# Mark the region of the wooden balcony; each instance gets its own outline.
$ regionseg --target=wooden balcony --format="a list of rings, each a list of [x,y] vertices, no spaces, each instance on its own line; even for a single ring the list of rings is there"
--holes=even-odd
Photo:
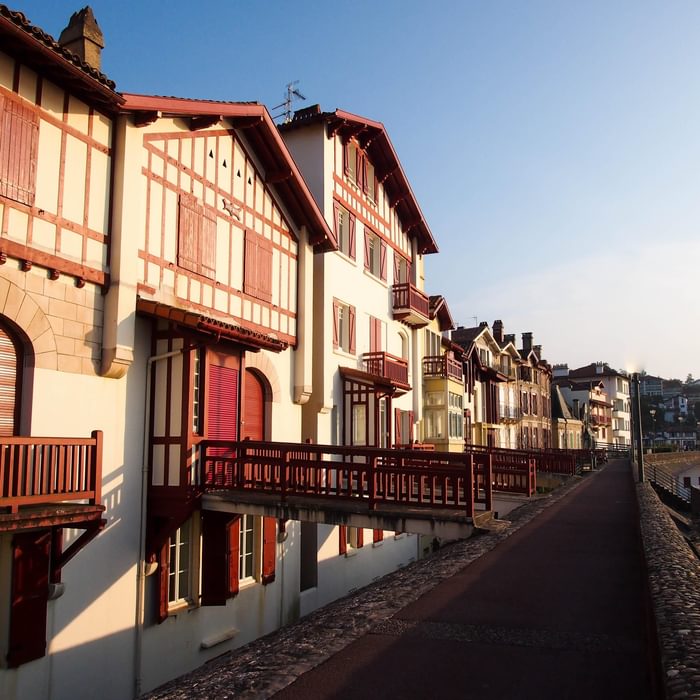
[[[76,519],[84,521],[99,517],[104,509],[100,504],[102,475],[102,431],[92,431],[91,438],[0,437],[0,530],[7,529],[6,524],[29,518],[38,517],[51,524],[68,526]],[[10,529],[18,529],[15,523]]]
[[[429,305],[430,307],[429,297],[416,287],[410,283],[401,283],[392,285],[392,296],[393,316],[395,320],[399,320],[413,327],[422,327],[428,324],[430,318]]]
[[[437,356],[427,356],[423,358],[423,373],[424,377],[434,377],[451,378],[461,382],[463,381],[463,370],[462,363],[454,359],[449,357],[446,354]]]
[[[362,357],[365,371],[372,375],[390,380],[396,387],[406,390],[411,389],[408,380],[408,365],[407,360],[397,357],[385,352],[372,352],[368,353],[364,353]]]

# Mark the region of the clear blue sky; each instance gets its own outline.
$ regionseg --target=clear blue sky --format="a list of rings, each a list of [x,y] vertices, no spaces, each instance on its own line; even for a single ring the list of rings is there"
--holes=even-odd
[[[532,331],[548,360],[576,366],[603,359],[618,368],[635,368],[668,377],[700,376],[700,317],[697,287],[700,258],[700,2],[521,0],[446,1],[433,3],[415,0],[358,1],[344,4],[299,0],[295,2],[145,2],[94,0],[92,6],[106,39],[102,68],[123,91],[231,100],[256,100],[270,107],[282,102],[285,83],[296,79],[309,104],[320,103],[324,109],[342,108],[384,122],[442,252],[428,260],[428,292],[445,294],[455,319],[465,325],[502,318],[508,332]],[[56,37],[80,5],[64,0],[29,0],[10,6]]]

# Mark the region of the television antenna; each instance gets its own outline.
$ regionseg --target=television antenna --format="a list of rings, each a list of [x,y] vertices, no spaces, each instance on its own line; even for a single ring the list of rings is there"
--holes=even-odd
[[[278,105],[272,108],[273,112],[279,109],[283,109],[282,113],[273,116],[273,119],[278,119],[283,118],[283,123],[287,123],[291,122],[293,112],[292,107],[294,100],[306,100],[306,97],[295,87],[299,84],[299,80],[290,82],[286,86],[286,93],[284,101]]]

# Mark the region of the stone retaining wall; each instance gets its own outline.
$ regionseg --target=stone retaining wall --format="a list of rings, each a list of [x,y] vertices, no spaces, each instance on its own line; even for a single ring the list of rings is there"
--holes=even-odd
[[[686,698],[700,698],[700,562],[675,524],[649,483],[637,484],[642,539],[647,565],[650,591],[656,620],[664,685],[669,699]]]

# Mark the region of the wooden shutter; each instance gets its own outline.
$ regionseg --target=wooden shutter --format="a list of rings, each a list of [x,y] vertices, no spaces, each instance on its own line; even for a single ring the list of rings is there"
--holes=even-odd
[[[408,444],[412,444],[414,439],[414,411],[408,411]]]
[[[338,527],[339,537],[339,554],[344,556],[347,552],[347,527],[342,525]]]
[[[333,303],[333,346],[336,350],[339,346],[339,306],[338,302],[334,298]]]
[[[17,405],[16,398],[18,394],[17,378],[18,357],[14,341],[0,325],[0,436],[11,436],[15,434],[17,425]]]
[[[161,548],[159,552],[158,563],[158,623],[162,623],[168,616],[169,590],[169,542],[167,539],[165,543]]]
[[[394,445],[403,445],[402,432],[402,411],[396,407],[395,412],[395,426]]]
[[[356,259],[355,230],[356,226],[356,218],[354,214],[349,214],[348,219],[348,246],[349,250],[347,251],[350,258],[354,260]]]
[[[370,245],[371,239],[371,235],[369,231],[365,228],[364,237],[364,267],[367,271],[371,269],[371,249]]]
[[[0,96],[0,195],[30,206],[34,205],[39,123],[39,117],[31,108],[20,101]]]
[[[356,314],[354,306],[349,306],[348,309],[349,324],[348,322],[349,330],[349,353],[354,354],[356,349],[355,316]]]
[[[12,561],[9,639],[7,659],[9,667],[16,667],[22,664],[44,656],[46,645],[46,620],[48,597],[49,569],[51,535],[50,531],[45,531],[21,533],[14,536],[12,542]]]
[[[240,546],[240,516],[236,516],[234,520],[228,524],[227,528],[228,540],[228,592],[231,597],[237,595],[239,591],[239,568]]]
[[[271,241],[261,236],[258,236],[257,253],[257,290],[259,299],[268,303],[272,302],[272,282],[273,260],[273,250]]]
[[[263,541],[262,564],[262,581],[263,585],[267,585],[275,580],[276,549],[276,519],[273,517],[263,517]]]
[[[393,283],[397,284],[404,281],[400,279],[401,259],[398,253],[394,252],[393,256],[394,266],[394,272]]]
[[[258,236],[253,231],[245,230],[245,235],[244,246],[245,250],[244,255],[244,293],[257,297],[258,293],[257,266],[256,264],[257,258]]]
[[[350,153],[349,155],[350,148],[350,144],[346,141],[343,145],[343,171],[345,175],[350,175]]]
[[[203,208],[192,194],[181,193],[179,199],[178,240],[178,266],[193,272],[199,272],[200,240],[203,216]]]
[[[336,246],[339,246],[341,226],[341,220],[340,222],[341,212],[341,208],[339,203],[334,200],[333,203],[333,211],[334,223],[332,228],[331,226],[331,233],[334,238],[334,242]]]
[[[202,511],[201,523],[202,531],[201,605],[225,605],[229,591],[228,568],[228,525],[232,518],[231,514],[212,511]]]
[[[383,240],[379,240],[380,251],[380,255],[379,276],[382,281],[387,281],[387,245]]]
[[[380,327],[377,322],[380,320],[373,318],[375,317],[369,316],[369,332],[370,338],[369,342],[370,348],[370,352],[376,352],[380,351],[381,347],[380,338],[379,340],[378,333]]]
[[[359,548],[363,547],[364,541],[364,537],[363,539],[364,532],[363,528],[357,528],[356,531],[356,544],[357,548]]]
[[[381,529],[374,529],[373,532],[373,543],[377,543],[383,541],[383,530]]]
[[[207,436],[211,439],[217,439],[234,441],[238,440],[238,400],[239,373],[237,369],[211,364],[209,368],[208,382],[205,387],[206,396]],[[223,447],[211,449],[212,456],[229,457],[233,455],[233,449]]]
[[[216,215],[208,211],[205,211],[202,219],[201,240],[201,274],[211,279],[215,279],[216,263],[216,249],[217,219]]]

